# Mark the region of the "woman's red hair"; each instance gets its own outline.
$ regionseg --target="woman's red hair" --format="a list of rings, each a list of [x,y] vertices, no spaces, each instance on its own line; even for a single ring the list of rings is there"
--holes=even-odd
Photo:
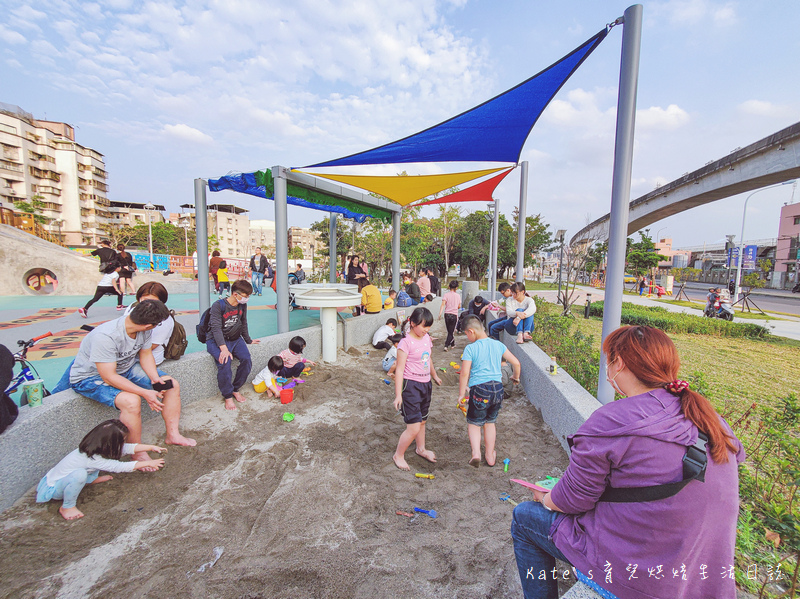
[[[664,388],[677,379],[680,363],[676,347],[670,338],[661,330],[643,326],[626,326],[613,331],[604,341],[603,350],[610,365],[618,357],[637,379],[648,388]],[[711,456],[716,463],[725,463],[729,460],[728,451],[735,453],[738,449],[722,423],[718,414],[709,401],[704,396],[687,388],[679,393],[683,414],[703,432],[708,435]]]

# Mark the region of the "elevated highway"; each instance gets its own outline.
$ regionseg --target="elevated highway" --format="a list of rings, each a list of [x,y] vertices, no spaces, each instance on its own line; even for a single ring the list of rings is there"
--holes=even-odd
[[[628,235],[665,218],[704,204],[800,177],[800,121],[744,148],[739,149],[724,157],[654,190],[629,203]],[[609,213],[590,224],[573,236],[570,243],[574,244],[589,241],[602,241],[608,239]]]

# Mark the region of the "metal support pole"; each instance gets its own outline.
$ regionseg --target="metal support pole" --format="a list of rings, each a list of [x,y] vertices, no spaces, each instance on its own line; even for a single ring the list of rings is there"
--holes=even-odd
[[[337,213],[330,213],[329,226],[329,281],[332,285],[337,282],[337,248],[338,244],[337,229]]]
[[[149,247],[150,267],[150,271],[155,273],[154,262],[153,250],[152,227],[152,216],[149,210],[146,210],[148,218],[148,235]]]
[[[528,161],[521,162],[520,177],[520,193],[518,223],[517,256],[515,282],[524,282],[525,243],[527,207],[528,162]]]
[[[494,300],[495,297],[498,262],[499,220],[499,199],[495,199],[493,229],[492,252],[492,262],[491,287],[489,290],[489,297]]]
[[[285,333],[289,331],[288,263],[288,231],[287,208],[287,181],[284,167],[274,166],[272,170],[274,185],[274,214],[276,249],[276,266],[275,270],[277,301],[277,323],[278,333]]]
[[[400,275],[400,244],[401,222],[402,212],[393,212],[392,219],[392,284],[391,288],[399,292],[402,281]]]
[[[198,304],[200,316],[210,307],[209,262],[207,216],[206,188],[207,182],[201,178],[196,178],[194,184],[196,231],[196,245],[198,261]]]
[[[623,282],[629,209],[637,92],[641,36],[642,6],[637,4],[626,8],[623,19],[624,23],[617,116],[615,148],[609,231],[608,265],[606,279],[602,340],[620,326],[624,283]],[[597,398],[604,405],[614,400],[614,390],[606,379],[605,356],[601,350]]]

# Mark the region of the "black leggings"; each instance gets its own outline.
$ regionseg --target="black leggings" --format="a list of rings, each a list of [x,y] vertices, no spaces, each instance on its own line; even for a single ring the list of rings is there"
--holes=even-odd
[[[447,331],[447,337],[445,343],[445,348],[452,346],[455,346],[454,334],[458,318],[456,315],[452,314],[445,313],[444,315],[445,323]]]
[[[123,302],[123,294],[118,294],[114,287],[108,286],[98,286],[95,293],[94,297],[84,306],[84,310],[88,311],[89,307],[95,303],[105,295],[108,294],[117,295],[117,305],[121,306]]]

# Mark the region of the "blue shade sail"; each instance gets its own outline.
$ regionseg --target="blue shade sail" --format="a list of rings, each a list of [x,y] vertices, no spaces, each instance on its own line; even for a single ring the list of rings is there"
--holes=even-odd
[[[431,162],[518,162],[522,148],[532,128],[550,101],[580,65],[607,35],[608,30],[604,29],[556,63],[513,88],[469,110],[430,128],[397,141],[369,150],[334,160],[311,165],[303,168],[355,165]]]

